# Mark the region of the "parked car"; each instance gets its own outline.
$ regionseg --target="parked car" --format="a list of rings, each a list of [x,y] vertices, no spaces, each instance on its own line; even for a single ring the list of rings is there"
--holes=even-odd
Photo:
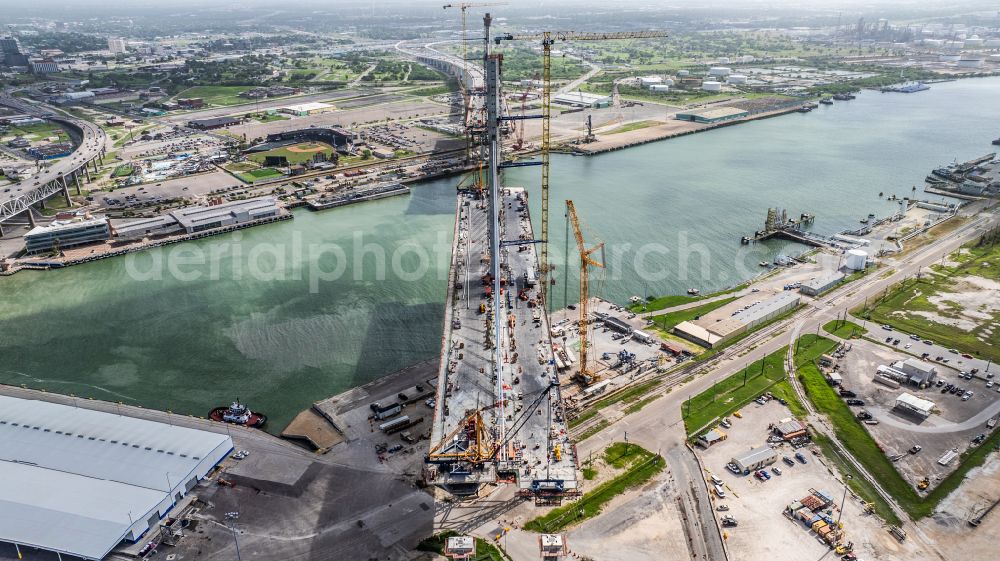
[[[967,391],[962,397],[962,401],[966,401],[970,400],[973,396],[975,392],[969,391]]]
[[[773,467],[771,470],[774,474],[779,476],[783,474],[782,473],[779,467]]]
[[[913,445],[908,451],[909,454],[916,454],[922,450],[922,447],[919,445]]]
[[[795,458],[800,462],[803,464],[807,463],[806,457],[800,452],[796,452],[795,454]]]
[[[791,458],[786,455],[782,457],[783,462],[790,466],[794,466],[794,462]]]

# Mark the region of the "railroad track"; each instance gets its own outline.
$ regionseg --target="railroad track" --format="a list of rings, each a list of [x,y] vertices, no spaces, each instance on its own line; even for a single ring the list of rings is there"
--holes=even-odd
[[[798,311],[791,316],[767,327],[741,341],[737,345],[726,349],[705,363],[693,363],[679,369],[673,370],[651,377],[644,381],[659,380],[659,382],[648,391],[640,395],[636,399],[641,400],[681,385],[689,378],[709,373],[720,365],[724,360],[736,357],[755,348],[759,344],[771,338],[794,323]],[[600,415],[596,415],[569,430],[570,436],[575,439],[605,420]],[[603,395],[594,402],[612,397],[634,386],[635,382],[623,386],[611,394]],[[577,411],[577,415],[586,411],[591,407],[584,407]]]

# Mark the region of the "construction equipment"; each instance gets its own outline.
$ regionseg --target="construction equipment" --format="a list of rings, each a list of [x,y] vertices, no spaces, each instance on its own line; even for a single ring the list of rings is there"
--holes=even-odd
[[[460,83],[463,96],[464,114],[464,119],[463,124],[468,127],[469,121],[469,115],[471,106],[468,88],[464,81],[468,79],[468,70],[467,66],[468,56],[467,22],[466,13],[469,8],[475,8],[507,5],[506,1],[501,3],[467,3],[447,4],[443,5],[443,9],[454,8],[460,8],[461,18],[462,70],[462,79]],[[470,159],[472,147],[472,135],[467,133],[466,152],[466,160]]]
[[[930,482],[929,478],[925,477],[919,481],[917,485],[917,489],[922,491],[927,489],[929,487],[930,483]]]
[[[573,200],[566,200],[567,217],[573,228],[580,257],[580,291],[579,318],[580,347],[579,356],[580,371],[579,378],[588,385],[598,382],[600,378],[591,370],[587,361],[589,341],[588,327],[589,321],[589,285],[589,266],[605,268],[604,249],[604,243],[602,242],[589,249],[586,247]],[[590,256],[599,250],[601,254],[601,260],[597,261]]]
[[[551,47],[557,41],[581,41],[656,38],[667,37],[667,32],[651,31],[621,32],[600,32],[547,31],[536,34],[502,34],[495,37],[494,41],[499,45],[501,41],[541,41],[543,57],[542,120],[541,156],[542,171],[541,186],[541,245],[539,253],[539,269],[541,277],[540,297],[545,306],[550,304],[549,283],[554,284],[555,279],[550,277],[551,267],[548,258],[550,149],[551,93]]]
[[[426,460],[429,463],[447,464],[465,462],[476,466],[495,461],[500,451],[513,439],[549,393],[557,384],[550,384],[540,391],[531,404],[520,412],[513,421],[504,438],[498,440],[490,433],[482,413],[500,406],[503,402],[501,400],[473,411],[454,429],[435,445],[430,450]]]

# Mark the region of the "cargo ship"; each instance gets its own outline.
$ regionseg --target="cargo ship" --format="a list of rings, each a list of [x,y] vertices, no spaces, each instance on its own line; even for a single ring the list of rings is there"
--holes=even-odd
[[[264,426],[267,420],[266,415],[258,412],[252,412],[247,405],[240,403],[238,399],[228,407],[219,407],[212,409],[208,416],[212,421],[222,422],[255,428],[260,428]]]

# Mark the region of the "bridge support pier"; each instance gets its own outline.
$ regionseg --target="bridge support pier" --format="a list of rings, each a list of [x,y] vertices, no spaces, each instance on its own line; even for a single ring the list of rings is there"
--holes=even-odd
[[[78,170],[73,173],[73,178],[75,183],[76,193],[78,196],[82,196],[81,187],[81,183]]]
[[[45,209],[47,209],[46,202],[44,198],[39,201],[40,208],[44,210]]]
[[[2,238],[4,234],[4,229],[3,231],[2,223],[0,223],[0,238]]]
[[[90,175],[89,167],[85,164],[83,168],[83,170],[86,174],[87,180],[88,183],[92,182],[91,173]]]
[[[72,209],[72,202],[69,191],[67,181],[65,175],[60,177],[62,186],[62,192],[65,198],[67,207]]]

